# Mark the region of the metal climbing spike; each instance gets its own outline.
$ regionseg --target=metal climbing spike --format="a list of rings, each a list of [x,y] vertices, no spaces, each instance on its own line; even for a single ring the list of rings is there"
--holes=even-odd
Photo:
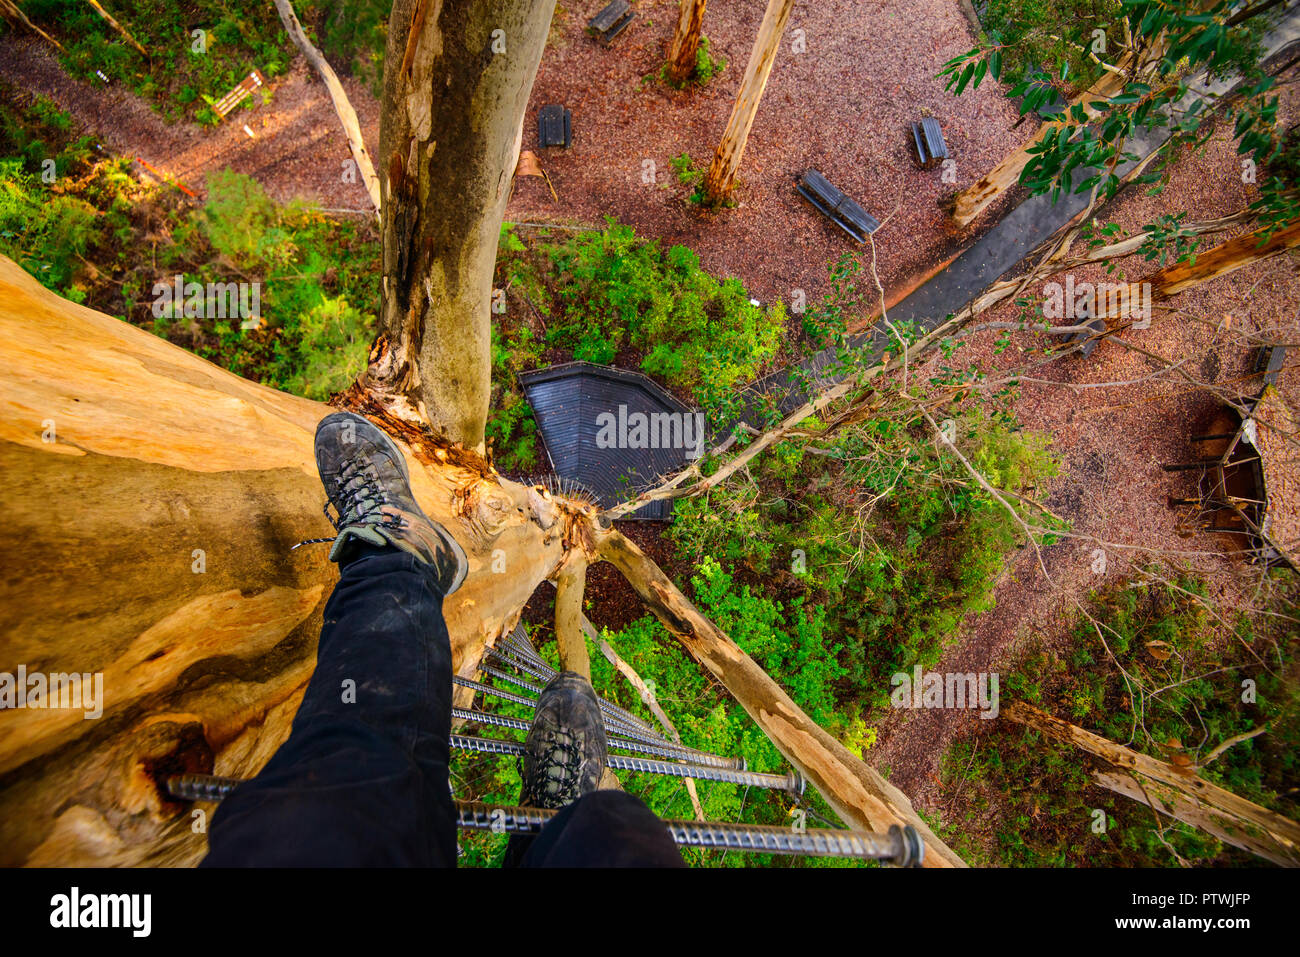
[[[784,775],[755,772],[610,754],[607,758],[607,766],[613,769],[680,777],[690,777],[699,780],[716,781],[763,788],[784,790],[797,795],[803,794],[805,783],[797,772],[791,771]],[[451,734],[451,748],[473,752],[520,756],[525,753],[525,746],[519,742],[497,739]]]
[[[669,742],[660,736],[643,734],[613,722],[605,715],[605,725],[607,734],[612,738],[618,737],[662,747],[666,747],[688,752],[692,754],[710,754],[706,752],[700,752]],[[487,695],[511,701],[535,709],[537,698],[521,695],[458,676],[453,676],[453,682],[457,685],[475,690]],[[741,768],[745,767],[743,759],[739,759]]]
[[[892,827],[885,837],[874,833],[843,830],[809,829],[801,831],[781,827],[723,822],[664,820],[663,824],[678,845],[775,854],[875,859],[901,866],[921,866],[924,846],[914,828]],[[559,811],[515,806],[501,806],[457,800],[456,804],[458,828],[510,834],[537,834]],[[220,801],[242,782],[238,779],[197,774],[170,776],[165,784],[172,798],[184,801]]]
[[[644,722],[601,698],[597,698],[606,720],[655,737],[661,737],[655,730]],[[539,695],[543,692],[543,688],[526,680],[512,676],[489,666],[480,665],[480,671],[495,678],[509,682],[519,687]]]
[[[747,766],[744,758],[729,758],[676,745],[661,746],[611,736],[607,738],[609,747],[651,755],[670,760],[677,760],[700,765],[745,770]],[[481,724],[527,731],[530,727],[530,722],[482,711],[452,708],[452,716],[456,718]]]

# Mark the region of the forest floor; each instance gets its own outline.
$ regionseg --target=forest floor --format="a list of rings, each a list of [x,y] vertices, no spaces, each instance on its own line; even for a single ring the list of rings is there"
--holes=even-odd
[[[1227,556],[1236,545],[1225,537],[1179,533],[1179,513],[1168,508],[1167,498],[1191,495],[1195,473],[1166,473],[1162,465],[1193,462],[1202,456],[1189,437],[1202,431],[1222,406],[1204,387],[1255,396],[1261,387],[1250,375],[1258,341],[1300,343],[1300,273],[1294,252],[1250,266],[1179,295],[1165,308],[1155,305],[1150,329],[1129,329],[1120,337],[1133,347],[1102,341],[1090,359],[1061,358],[1029,374],[1042,381],[1024,383],[1014,410],[1024,428],[1050,434],[1063,466],[1045,501],[1057,513],[1071,520],[1076,538],[1042,550],[1023,549],[997,587],[995,608],[972,620],[933,671],[1003,673],[1022,642],[1038,639],[1062,648],[1089,590],[1128,580],[1148,560],[1187,565],[1209,586],[1208,599],[1221,610],[1257,607],[1260,569]],[[961,814],[961,781],[941,781],[941,760],[953,740],[992,729],[972,711],[896,710],[885,719],[870,757],[920,807],[947,817]],[[1158,197],[1130,189],[1104,209],[1098,221],[1115,221],[1131,233],[1169,210],[1187,210],[1189,222],[1233,214],[1255,198],[1254,188],[1244,184],[1230,126],[1222,124],[1202,153],[1176,161],[1168,187]],[[992,379],[1026,359],[1015,346],[997,354],[998,332],[977,332],[958,356],[962,364],[977,363]],[[1074,272],[1076,282],[1135,281],[1156,267],[1134,256],[1109,277],[1102,266]],[[1293,350],[1281,375],[1280,391],[1293,410],[1300,407],[1300,361]],[[1300,118],[1300,96],[1293,86],[1282,88],[1279,121],[1283,127]],[[1019,309],[1009,302],[980,318],[989,322],[1017,320]],[[1244,231],[1241,227],[1205,240],[1205,249]],[[1107,555],[1104,574],[1092,571],[1098,547]],[[1293,69],[1283,77],[1294,81],[1300,73]]]

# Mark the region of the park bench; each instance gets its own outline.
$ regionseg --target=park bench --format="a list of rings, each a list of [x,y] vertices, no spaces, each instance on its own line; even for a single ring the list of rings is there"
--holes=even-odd
[[[571,141],[571,111],[560,105],[553,104],[542,107],[538,113],[538,130],[539,144],[541,148],[556,147],[569,148]]]
[[[264,79],[258,70],[255,69],[228,93],[214,104],[213,108],[217,115],[223,118],[253,93],[257,89],[264,85]]]
[[[802,173],[796,180],[796,189],[817,209],[839,226],[859,243],[865,242],[868,236],[879,228],[879,222],[854,201],[829,182],[820,172],[810,168]]]
[[[614,0],[588,21],[587,32],[607,44],[626,28],[633,18],[634,14],[627,0]]]
[[[1281,344],[1261,346],[1256,356],[1255,374],[1263,374],[1263,385],[1277,385],[1280,373],[1284,365],[1288,346]]]
[[[949,156],[939,122],[932,118],[925,118],[919,123],[912,124],[912,133],[919,164],[922,169],[931,170]]]

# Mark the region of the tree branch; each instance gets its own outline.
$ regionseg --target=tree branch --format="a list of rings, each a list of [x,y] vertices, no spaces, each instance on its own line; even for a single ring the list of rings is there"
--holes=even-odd
[[[358,118],[333,68],[307,37],[291,6],[290,0],[274,0],[277,11],[288,35],[319,75],[326,87],[346,137],[353,157],[375,211],[376,219],[380,217],[381,199],[380,186],[372,162],[365,146]]]

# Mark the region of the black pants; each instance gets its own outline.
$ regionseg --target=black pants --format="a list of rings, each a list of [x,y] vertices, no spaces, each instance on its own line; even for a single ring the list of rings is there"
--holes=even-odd
[[[255,778],[237,787],[220,805],[210,826],[208,855],[202,866],[454,866],[456,861],[456,813],[449,789],[452,677],[450,648],[440,593],[426,565],[396,548],[367,548],[342,568],[339,582],[326,605],[315,670],[287,740]],[[621,791],[598,791],[565,808],[536,838],[511,838],[506,864],[525,866],[683,866],[680,855],[663,825],[642,801]]]

